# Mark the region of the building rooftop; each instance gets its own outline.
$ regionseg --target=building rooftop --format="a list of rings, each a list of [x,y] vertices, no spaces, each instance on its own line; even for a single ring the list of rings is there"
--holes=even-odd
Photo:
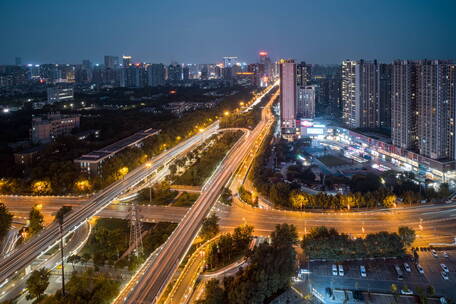
[[[148,129],[136,133],[128,137],[122,139],[112,144],[98,150],[90,152],[90,153],[83,155],[75,160],[75,162],[98,162],[119,152],[126,148],[137,144],[149,137],[158,134],[161,130],[152,129]]]

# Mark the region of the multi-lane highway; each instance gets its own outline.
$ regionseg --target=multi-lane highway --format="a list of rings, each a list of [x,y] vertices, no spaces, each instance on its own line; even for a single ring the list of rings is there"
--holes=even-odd
[[[140,270],[143,274],[138,283],[127,297],[126,303],[154,303],[178,266],[187,251],[200,228],[202,222],[218,197],[220,192],[235,171],[239,165],[239,161],[245,157],[266,125],[273,119],[271,116],[263,116],[261,120],[253,131],[244,134],[238,142],[233,147],[202,189],[201,195],[180,222],[178,226],[166,242],[156,258],[150,264],[146,264],[147,268]],[[271,100],[266,108],[270,107]]]
[[[163,166],[169,163],[193,146],[198,145],[218,129],[218,123],[214,123],[202,132],[182,142],[170,149],[153,158],[150,162],[134,170],[128,174],[122,179],[112,184],[94,196],[82,207],[69,214],[65,221],[64,232],[66,234],[76,229],[89,218],[99,212],[103,209],[122,193],[133,187],[141,182],[149,176],[157,172]],[[20,270],[31,264],[32,261],[58,241],[59,231],[57,224],[51,224],[36,236],[19,247],[7,256],[0,260],[0,285],[9,278],[14,275],[16,271]]]

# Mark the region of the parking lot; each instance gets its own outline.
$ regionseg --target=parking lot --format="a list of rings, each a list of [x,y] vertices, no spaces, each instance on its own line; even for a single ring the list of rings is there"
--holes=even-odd
[[[412,290],[415,294],[418,287],[427,288],[430,284],[436,289],[436,295],[445,296],[452,299],[456,299],[456,250],[447,251],[448,258],[443,256],[443,251],[437,251],[438,257],[433,257],[430,251],[419,251],[418,263],[422,266],[424,273],[420,274],[414,261],[410,258],[384,259],[375,259],[359,261],[353,261],[338,263],[328,261],[324,262],[310,262],[308,266],[310,271],[310,284],[322,294],[327,294],[327,288],[334,290],[340,289],[390,293],[392,284],[396,284],[400,292],[405,286]],[[344,271],[344,275],[333,275],[332,264],[339,264],[343,265]],[[449,270],[448,276],[450,280],[444,280],[441,275],[442,269],[440,265],[441,263],[445,264]],[[394,265],[399,265],[404,279],[399,280]],[[360,271],[360,265],[364,265],[366,269],[366,277],[362,277]],[[404,263],[408,263],[410,267],[410,272],[405,270]]]

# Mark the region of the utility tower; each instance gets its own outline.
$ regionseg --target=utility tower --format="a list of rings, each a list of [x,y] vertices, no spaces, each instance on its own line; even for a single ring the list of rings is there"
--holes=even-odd
[[[130,248],[133,248],[134,253],[137,257],[138,256],[143,253],[143,246],[141,234],[142,230],[140,218],[136,202],[133,202],[130,206],[129,212],[130,230],[129,244]]]

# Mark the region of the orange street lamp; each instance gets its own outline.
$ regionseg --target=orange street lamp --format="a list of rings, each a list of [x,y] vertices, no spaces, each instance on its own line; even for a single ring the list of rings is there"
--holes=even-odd
[[[229,111],[225,111],[224,114],[225,116],[229,116],[230,114],[230,112]]]
[[[126,167],[123,167],[118,170],[119,174],[123,175],[122,176],[126,175],[129,171],[128,167],[124,166]]]

